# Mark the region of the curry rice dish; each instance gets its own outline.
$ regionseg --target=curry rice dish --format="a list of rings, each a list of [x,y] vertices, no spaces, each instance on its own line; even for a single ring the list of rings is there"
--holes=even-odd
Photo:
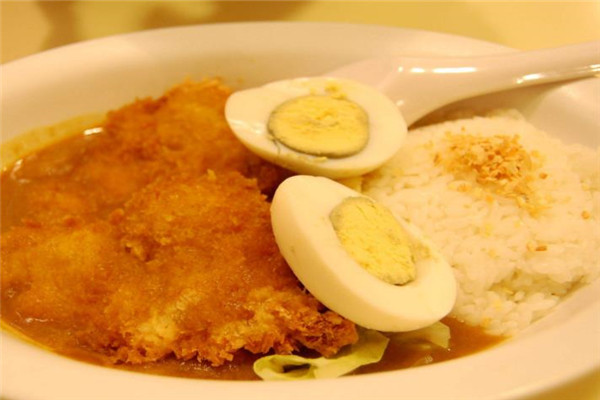
[[[259,159],[244,148],[231,133],[222,112],[230,91],[215,80],[182,83],[157,99],[142,99],[109,113],[94,135],[79,135],[27,156],[2,174],[1,298],[3,322],[53,351],[97,363],[166,374],[229,379],[255,379],[250,366],[255,358],[270,352],[333,356],[343,347],[358,341],[357,328],[352,322],[331,311],[304,290],[279,253],[271,230],[268,198],[289,172]],[[408,352],[391,343],[379,370],[409,366],[434,353],[438,361],[481,349],[500,340],[453,320],[445,320],[454,332],[451,349],[428,353]],[[378,371],[373,366],[363,372]]]

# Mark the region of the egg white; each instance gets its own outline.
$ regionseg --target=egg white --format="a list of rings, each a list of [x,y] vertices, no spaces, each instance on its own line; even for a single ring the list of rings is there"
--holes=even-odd
[[[329,218],[332,209],[347,197],[363,196],[357,192],[327,178],[300,175],[289,178],[280,185],[273,198],[271,209],[272,226],[277,243],[282,254],[297,277],[314,296],[330,309],[361,326],[382,331],[409,331],[429,326],[449,313],[454,305],[456,297],[456,282],[452,269],[437,250],[419,231],[415,226],[401,219],[396,218],[410,236],[428,249],[428,257],[416,260],[416,279],[402,286],[393,285],[376,278],[359,265],[344,249],[333,228]]]
[[[236,137],[252,152],[273,163],[301,174],[321,175],[331,178],[343,178],[361,175],[377,168],[394,155],[400,147],[407,133],[407,126],[396,105],[387,97],[372,87],[351,80],[323,77],[299,78],[274,82],[261,87],[235,92],[229,97],[225,109],[225,116]],[[349,100],[354,102],[364,109],[369,119],[369,139],[366,146],[358,153],[347,157],[331,158],[310,155],[293,150],[276,141],[270,133],[267,126],[271,114],[280,104],[297,97],[309,95],[326,95],[333,86]]]

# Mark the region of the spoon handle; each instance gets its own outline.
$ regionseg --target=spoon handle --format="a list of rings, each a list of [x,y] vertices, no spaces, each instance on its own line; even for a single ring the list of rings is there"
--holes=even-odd
[[[555,48],[518,52],[512,54],[474,58],[471,64],[468,59],[461,60],[457,58],[450,67],[455,66],[470,66],[478,72],[478,78],[483,82],[474,89],[473,95],[485,93],[501,89],[506,89],[530,85],[554,82],[586,77],[600,73],[600,41],[595,41]],[[453,73],[452,67],[446,72]]]
[[[433,58],[421,57],[394,57],[386,59],[371,59],[352,64],[332,72],[333,76],[352,78],[374,86],[389,96],[400,108],[408,125],[431,111],[451,102],[483,94],[514,88],[586,77],[600,73],[600,41],[595,41],[561,47],[529,51],[524,51],[477,57]]]

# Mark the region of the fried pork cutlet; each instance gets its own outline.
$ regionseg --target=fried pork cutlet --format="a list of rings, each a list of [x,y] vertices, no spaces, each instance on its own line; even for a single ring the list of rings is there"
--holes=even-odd
[[[103,221],[57,225],[50,228],[36,226],[15,228],[2,237],[2,306],[17,310],[24,324],[31,319],[42,320],[63,328],[81,345],[108,356],[112,362],[141,363],[154,361],[173,355],[180,359],[196,358],[216,366],[233,359],[237,351],[289,353],[303,347],[328,355],[335,354],[342,346],[355,342],[357,338],[355,327],[351,322],[324,308],[316,299],[303,291],[277,249],[271,230],[268,204],[253,180],[245,178],[236,172],[209,172],[203,176],[185,175],[159,179],[134,194],[126,204],[112,213],[110,223]]]

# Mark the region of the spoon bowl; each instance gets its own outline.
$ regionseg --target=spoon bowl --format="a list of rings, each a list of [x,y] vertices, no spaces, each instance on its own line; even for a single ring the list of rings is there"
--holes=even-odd
[[[484,94],[520,87],[587,77],[600,73],[600,40],[560,47],[529,51],[514,52],[490,56],[449,58],[445,57],[393,57],[368,59],[340,67],[326,74],[328,76],[355,80],[372,86],[385,94],[397,104],[408,126],[430,112],[452,102]]]

